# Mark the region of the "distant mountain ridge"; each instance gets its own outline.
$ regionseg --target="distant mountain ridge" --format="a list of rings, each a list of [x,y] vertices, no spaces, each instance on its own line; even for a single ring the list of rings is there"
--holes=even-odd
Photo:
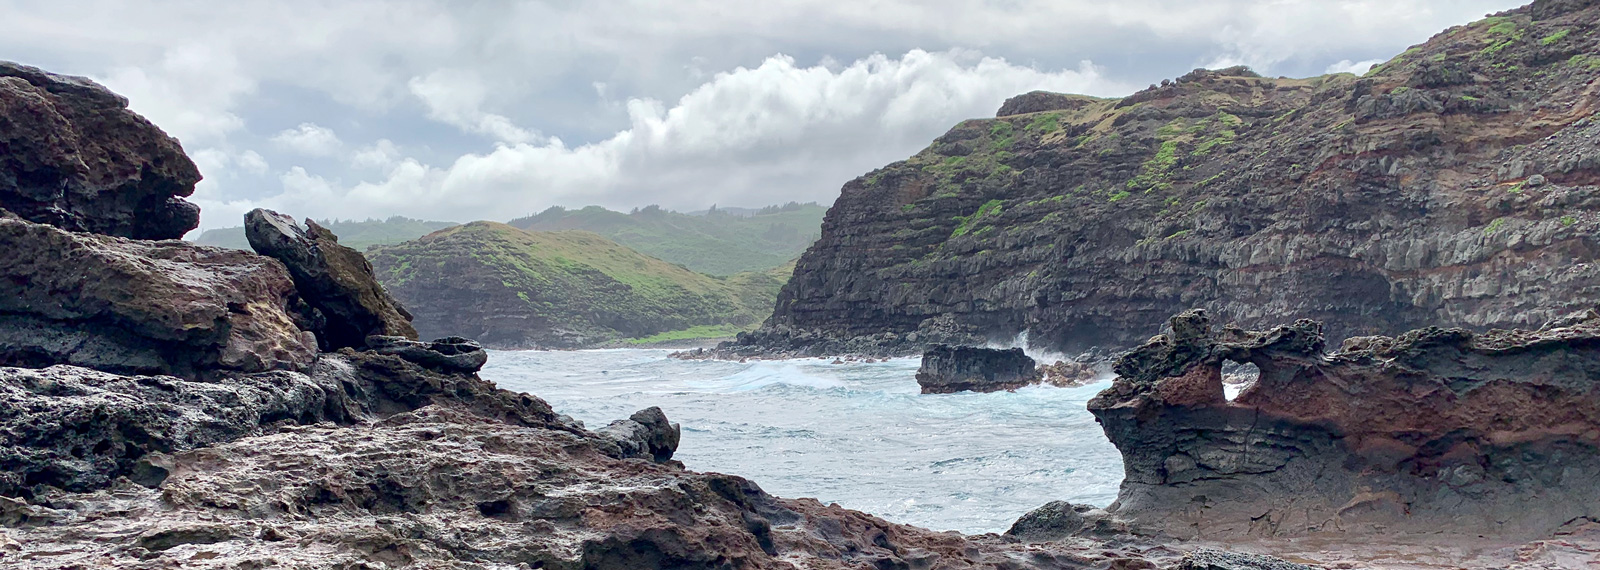
[[[639,252],[709,275],[727,276],[746,271],[761,271],[784,265],[799,256],[818,238],[825,209],[817,203],[790,203],[758,209],[717,208],[686,214],[649,206],[622,213],[595,206],[575,210],[553,207],[533,216],[511,220],[508,225],[521,229],[539,231],[581,230],[594,232]]]
[[[319,221],[320,224],[339,236],[340,244],[362,252],[374,245],[394,244],[414,239],[433,232],[457,225],[453,222],[419,220],[398,216],[385,219],[349,220],[337,220]],[[251,251],[245,236],[244,228],[240,226],[207,230],[196,239],[194,243]]]
[[[409,242],[372,248],[367,254],[381,283],[415,315],[414,325],[424,337],[468,336],[495,348],[573,348],[632,343],[728,337],[758,325],[771,312],[778,291],[787,280],[793,264],[721,278],[704,275],[646,255],[588,231],[527,231],[496,222],[475,222],[438,231]]]

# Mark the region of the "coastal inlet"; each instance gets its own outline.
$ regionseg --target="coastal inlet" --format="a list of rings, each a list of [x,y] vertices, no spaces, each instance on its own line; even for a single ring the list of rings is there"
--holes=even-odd
[[[1029,386],[1013,392],[922,395],[914,377],[919,363],[915,358],[833,364],[831,359],[736,362],[668,359],[669,350],[615,350],[573,351],[494,351],[481,375],[508,390],[533,393],[593,428],[646,406],[659,406],[684,429],[676,457],[693,470],[734,474],[758,481],[767,492],[786,497],[809,497],[926,528],[970,533],[1003,532],[1021,515],[1055,499],[1106,506],[1114,499],[1123,474],[1120,456],[1084,406],[1107,382],[1075,388]]]

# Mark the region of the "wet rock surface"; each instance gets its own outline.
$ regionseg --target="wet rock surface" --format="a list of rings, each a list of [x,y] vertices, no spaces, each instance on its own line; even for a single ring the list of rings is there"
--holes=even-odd
[[[176,241],[145,241],[66,231],[53,226],[0,217],[0,274],[0,365],[39,367],[65,363],[119,373],[195,376],[212,369],[248,372],[304,369],[316,356],[316,342],[296,325],[291,313],[298,295],[282,265],[269,259],[237,251],[193,245]]]
[[[195,164],[184,154],[178,141],[130,110],[126,99],[87,79],[53,74],[31,67],[0,61],[0,150],[0,206],[30,221],[54,225],[65,229],[140,239],[177,239],[198,225],[199,208],[181,199],[191,194],[201,177]]]
[[[1025,355],[1023,349],[994,349],[978,347],[937,345],[924,352],[916,378],[923,394],[941,394],[965,391],[986,392],[1012,390],[1041,381],[1042,377],[1033,359]]]
[[[1267,78],[1239,69],[1198,71],[1120,100],[1091,100],[1076,108],[1030,102],[1044,96],[1020,96],[995,118],[964,121],[914,156],[849,181],[823,222],[821,239],[801,258],[765,330],[748,336],[738,353],[801,352],[807,346],[875,345],[898,356],[918,354],[932,341],[905,342],[924,320],[945,315],[974,330],[979,341],[1005,342],[1027,330],[1032,347],[1073,354],[1097,345],[1121,350],[1141,343],[1171,315],[1196,306],[1247,327],[1263,328],[1302,317],[1320,321],[1330,339],[1400,332],[1431,325],[1489,328],[1536,328],[1545,320],[1600,303],[1593,281],[1600,278],[1600,157],[1591,85],[1600,74],[1599,6],[1587,2],[1543,1],[1439,34],[1362,77],[1340,74],[1304,79]],[[876,353],[868,346],[861,350],[816,349],[818,354]]]
[[[1356,337],[1329,354],[1319,323],[1306,320],[1260,332],[1213,325],[1204,311],[1190,311],[1171,319],[1170,330],[1119,360],[1115,383],[1088,404],[1123,457],[1127,475],[1112,514],[1181,537],[1299,536],[1317,534],[1449,533],[1531,539],[1549,535],[1572,521],[1600,518],[1600,320],[1536,331],[1496,330],[1478,334],[1460,329],[1426,328],[1393,337]],[[1254,364],[1260,378],[1231,402],[1223,398],[1221,368],[1226,361]]]
[[[411,315],[383,289],[374,276],[372,267],[361,253],[338,244],[337,237],[308,218],[303,226],[290,217],[263,209],[255,209],[245,215],[246,238],[257,253],[276,259],[285,265],[309,308],[304,318],[315,332],[323,350],[351,347],[364,348],[368,336],[396,336],[416,341],[418,335],[410,323]]]

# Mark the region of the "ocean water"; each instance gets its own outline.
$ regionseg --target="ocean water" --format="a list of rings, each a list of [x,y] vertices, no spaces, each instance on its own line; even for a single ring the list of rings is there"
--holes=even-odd
[[[1122,476],[1120,457],[1084,406],[1107,382],[1071,389],[1039,386],[992,394],[921,395],[914,378],[917,359],[897,359],[871,364],[810,360],[733,362],[683,361],[667,358],[668,350],[618,350],[574,351],[494,351],[480,375],[510,390],[532,393],[551,403],[558,410],[596,428],[649,406],[660,406],[684,431],[676,457],[693,470],[736,474],[753,480],[770,493],[789,498],[810,497],[925,528],[973,533],[1005,531],[1018,516],[1053,499],[1107,506],[1114,498]]]

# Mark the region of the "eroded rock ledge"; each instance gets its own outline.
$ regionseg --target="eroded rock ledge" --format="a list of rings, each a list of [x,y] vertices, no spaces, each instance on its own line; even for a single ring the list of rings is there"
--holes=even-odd
[[[1197,309],[1172,318],[1168,330],[1119,360],[1115,383],[1088,404],[1123,457],[1127,474],[1118,500],[1109,510],[1117,516],[1181,537],[1295,536],[1316,533],[1455,533],[1520,538],[1542,537],[1573,521],[1600,518],[1600,318],[1580,318],[1535,332],[1497,330],[1479,334],[1459,329],[1425,328],[1394,337],[1359,337],[1326,354],[1320,323],[1306,320],[1260,332],[1215,326]],[[1260,370],[1260,379],[1231,402],[1224,397],[1220,370],[1225,361],[1255,364]]]

